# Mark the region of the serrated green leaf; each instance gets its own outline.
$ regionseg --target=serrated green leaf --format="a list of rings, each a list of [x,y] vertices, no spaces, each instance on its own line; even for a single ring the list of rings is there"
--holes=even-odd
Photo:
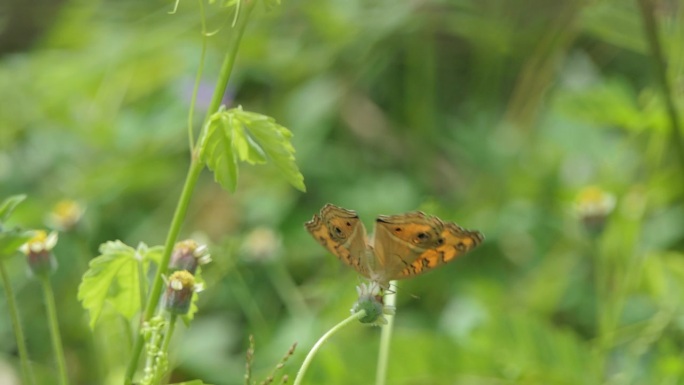
[[[14,210],[26,197],[26,195],[17,195],[11,196],[5,199],[0,205],[0,223],[5,223]]]
[[[261,148],[245,131],[240,122],[235,119],[231,119],[231,125],[233,136],[233,146],[235,149],[239,160],[247,162],[251,164],[262,164],[266,162],[266,157]]]
[[[237,160],[232,143],[232,136],[227,121],[225,111],[219,111],[212,116],[200,148],[200,159],[213,171],[215,180],[224,188],[232,192],[236,189],[238,175]]]
[[[237,165],[238,160],[252,164],[263,164],[269,158],[281,172],[288,182],[301,191],[305,191],[303,177],[296,164],[294,154],[295,150],[290,141],[292,134],[288,129],[276,123],[274,119],[267,116],[251,112],[243,111],[241,107],[228,110],[220,110],[212,116],[208,125],[200,147],[200,159],[214,172],[215,180],[228,190],[234,192],[236,187],[238,174]]]
[[[25,231],[16,229],[0,232],[0,260],[11,256],[18,251],[19,247],[28,241],[33,235],[33,231]]]
[[[150,262],[155,259],[160,259],[155,255],[160,254],[160,247],[149,248],[141,243],[137,250],[118,241],[111,241],[100,245],[100,255],[90,262],[89,269],[84,275],[78,290],[78,298],[85,309],[89,311],[90,319],[90,327],[94,328],[105,304],[109,303],[120,314],[130,321],[141,308],[143,295],[140,283],[145,277],[141,277],[141,273],[145,275]],[[143,269],[142,273],[140,267],[141,262]]]
[[[249,132],[256,142],[267,156],[282,173],[288,182],[301,191],[307,191],[303,182],[303,176],[296,165],[294,154],[295,150],[290,141],[292,134],[287,128],[276,123],[274,119],[266,116],[250,112],[239,110],[237,118],[242,121]]]

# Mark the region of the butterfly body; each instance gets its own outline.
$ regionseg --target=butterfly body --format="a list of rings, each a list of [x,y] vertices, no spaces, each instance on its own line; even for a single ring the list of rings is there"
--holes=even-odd
[[[478,246],[485,239],[480,232],[466,230],[451,222],[445,222],[434,216],[430,216],[418,211],[404,214],[387,216],[381,215],[376,219],[374,233],[369,239],[364,226],[354,211],[344,209],[328,203],[305,226],[315,239],[344,263],[355,269],[360,274],[387,287],[390,280],[402,279],[423,273],[453,260]]]

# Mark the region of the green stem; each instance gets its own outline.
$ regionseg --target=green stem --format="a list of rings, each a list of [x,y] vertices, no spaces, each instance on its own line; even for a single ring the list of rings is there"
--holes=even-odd
[[[617,308],[616,288],[615,286],[617,278],[622,275],[616,271],[620,268],[611,257],[610,253],[605,251],[601,246],[601,238],[603,233],[599,234],[592,234],[589,246],[590,255],[593,261],[596,310],[596,322],[597,326],[596,335],[597,341],[596,350],[597,356],[594,361],[600,376],[600,382],[605,382],[608,377],[608,369],[611,352],[614,346],[614,342]]]
[[[260,302],[253,295],[254,292],[245,280],[238,268],[233,268],[232,273],[230,278],[233,282],[233,289],[235,293],[235,297],[240,304],[249,321],[249,324],[254,328],[258,330],[265,330],[267,323],[266,319],[259,306]]]
[[[58,369],[60,385],[69,385],[63,348],[58,323],[56,308],[51,282],[49,277],[47,274],[41,277],[40,277],[43,288],[46,305],[52,343]]]
[[[193,157],[178,205],[176,209],[166,241],[161,261],[156,273],[154,282],[147,301],[143,317],[143,322],[149,321],[154,314],[162,291],[163,283],[163,276],[167,271],[171,252],[179,234],[181,226],[186,214],[195,185],[203,168],[203,164],[197,159]],[[141,352],[144,344],[144,339],[138,330],[128,366],[126,371],[125,384],[132,384],[132,380],[136,370]]]
[[[26,347],[24,333],[20,322],[18,309],[16,304],[16,300],[11,285],[8,275],[3,262],[0,259],[0,275],[2,279],[2,283],[5,288],[7,303],[16,340],[20,358],[21,367],[23,382],[28,385],[33,385],[35,384],[28,357],[28,351]]]
[[[188,116],[188,137],[190,152],[195,148],[193,125],[195,107],[196,105],[197,97],[203,71],[207,48],[207,43],[206,18],[204,10],[203,0],[198,0],[198,4],[200,11],[200,18],[202,29],[202,45],[198,70],[196,74]]]
[[[352,322],[361,318],[365,316],[366,314],[365,310],[360,310],[338,324],[333,327],[320,338],[312,348],[307,355],[299,370],[295,379],[293,385],[300,385],[305,374],[308,369],[313,358],[322,345],[335,333]]]
[[[276,292],[280,295],[281,299],[287,308],[291,315],[298,317],[305,317],[310,315],[311,313],[302,294],[293,279],[291,274],[286,270],[283,264],[279,261],[274,261],[267,266],[267,272],[273,284],[277,288]]]
[[[667,74],[665,58],[660,44],[654,11],[652,2],[649,0],[638,0],[640,7],[644,26],[644,30],[654,63],[656,72],[666,107],[671,126],[672,141],[680,161],[680,165],[684,170],[684,140],[682,137],[681,129],[674,101],[672,97],[671,88]]]
[[[198,158],[198,150],[202,142],[201,137],[212,114],[218,110],[227,86],[237,53],[249,16],[257,1],[252,0],[247,5],[230,40],[229,50],[225,57],[211,102],[206,114],[200,137],[193,151],[190,165],[179,201],[174,214],[166,241],[161,261],[156,273],[153,285],[148,298],[143,316],[143,322],[148,321],[154,315],[163,288],[163,276],[167,271],[170,257],[188,208],[192,194],[204,165]],[[130,385],[138,365],[144,342],[142,337],[138,331],[125,376],[124,384]]]
[[[381,332],[381,336],[378,359],[378,363],[376,375],[376,385],[385,385],[387,376],[387,371],[391,338],[393,330],[394,319],[394,315],[390,314],[385,317],[387,319],[388,323],[384,325]],[[396,302],[396,293],[398,289],[397,281],[390,281],[390,287],[394,287],[394,291],[385,295],[384,298],[385,306],[394,307]]]
[[[211,118],[211,115],[219,109],[222,100],[233,68],[242,37],[250,15],[256,4],[256,0],[249,0],[237,24],[234,32],[231,36],[229,46],[229,50],[226,54],[220,71],[216,89],[214,91],[207,114],[204,119],[203,130]]]
[[[140,303],[144,305],[148,292],[148,283],[147,278],[143,264],[142,258],[138,258],[137,261],[138,279],[138,283],[140,290],[139,291]]]

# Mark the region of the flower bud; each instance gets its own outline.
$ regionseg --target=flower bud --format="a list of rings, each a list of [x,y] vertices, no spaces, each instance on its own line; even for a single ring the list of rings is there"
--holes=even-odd
[[[85,211],[85,207],[73,200],[66,199],[59,201],[48,215],[46,221],[48,225],[61,231],[68,231],[75,227],[82,217]]]
[[[383,315],[390,315],[394,314],[394,307],[384,305],[383,294],[379,284],[375,282],[371,282],[367,284],[363,283],[357,286],[357,292],[359,296],[358,300],[352,307],[351,312],[355,313],[361,310],[365,310],[365,315],[358,320],[362,323],[366,323],[376,325],[382,325],[387,324],[387,321]]]
[[[589,186],[580,191],[576,200],[575,209],[583,223],[585,227],[591,235],[598,235],[603,231],[607,219],[614,209],[616,204],[615,196],[595,186]]]
[[[203,265],[212,261],[206,245],[199,245],[195,240],[190,239],[176,243],[171,258],[169,267],[173,270],[186,270],[192,274],[195,274],[198,265]]]
[[[55,271],[57,267],[57,262],[52,250],[56,244],[58,239],[58,236],[56,232],[52,232],[48,235],[44,230],[35,231],[34,237],[20,247],[20,251],[26,255],[29,268],[32,273],[37,276],[42,276],[47,275]]]
[[[183,315],[189,311],[192,300],[193,293],[201,291],[203,289],[200,284],[196,284],[194,276],[185,270],[175,272],[169,277],[163,299],[164,308],[172,314]]]

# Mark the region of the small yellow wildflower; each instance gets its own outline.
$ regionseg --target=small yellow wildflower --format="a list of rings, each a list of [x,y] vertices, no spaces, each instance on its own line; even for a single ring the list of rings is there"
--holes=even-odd
[[[56,232],[47,233],[46,231],[40,230],[36,231],[34,237],[18,249],[27,256],[28,265],[33,274],[38,275],[42,275],[51,273],[55,271],[57,267],[57,263],[52,251],[58,240],[58,236]]]

